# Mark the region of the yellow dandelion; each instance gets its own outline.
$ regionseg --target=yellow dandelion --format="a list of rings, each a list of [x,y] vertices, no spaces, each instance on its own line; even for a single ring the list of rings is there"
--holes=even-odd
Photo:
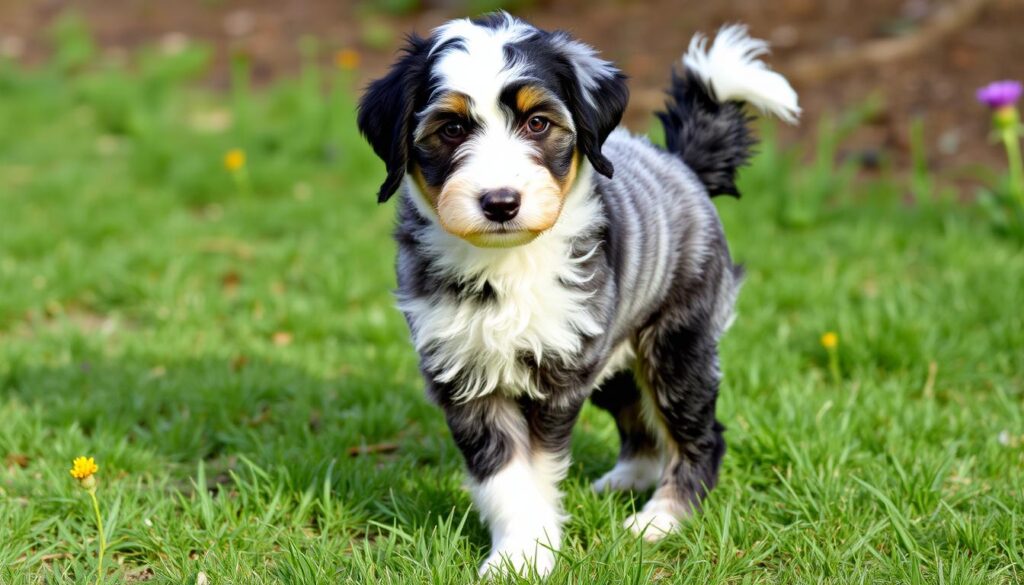
[[[823,347],[828,350],[835,349],[838,345],[839,340],[838,335],[834,332],[827,332],[822,335],[820,342]]]
[[[83,481],[89,478],[93,475],[98,472],[98,467],[93,457],[86,457],[82,456],[74,459],[72,468],[69,473],[76,479],[80,481]]]
[[[70,473],[79,483],[82,488],[89,494],[96,520],[98,535],[98,546],[97,585],[102,585],[105,574],[103,568],[104,558],[107,544],[102,517],[96,493],[97,483],[94,475],[100,470],[93,457],[80,456],[74,459]]]
[[[231,172],[236,172],[242,169],[246,163],[246,156],[244,151],[237,148],[235,148],[228,151],[224,156],[223,164],[226,169]]]
[[[338,51],[335,55],[335,63],[338,68],[344,71],[351,71],[356,69],[359,67],[361,60],[361,56],[359,52],[353,49],[347,48]]]

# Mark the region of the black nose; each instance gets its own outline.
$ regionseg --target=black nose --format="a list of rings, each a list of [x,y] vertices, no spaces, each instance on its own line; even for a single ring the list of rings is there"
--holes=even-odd
[[[502,188],[483,193],[480,199],[480,203],[484,214],[487,219],[497,222],[506,222],[512,220],[518,213],[520,206],[520,194],[514,190],[507,188]]]

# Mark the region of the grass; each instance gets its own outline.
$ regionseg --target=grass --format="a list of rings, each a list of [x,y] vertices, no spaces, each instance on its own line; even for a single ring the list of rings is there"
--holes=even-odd
[[[376,206],[373,195],[383,170],[353,128],[353,83],[344,73],[305,68],[300,77],[257,92],[247,89],[245,63],[238,61],[233,91],[214,95],[189,83],[205,68],[205,50],[145,51],[125,66],[104,63],[80,28],[64,23],[55,60],[32,71],[0,63],[0,68],[0,391],[0,583],[87,583],[95,570],[96,535],[87,498],[67,474],[73,456],[96,456],[112,567],[108,582],[195,583],[200,571],[216,583],[471,583],[489,542],[462,486],[461,462],[438,410],[426,401],[405,326],[391,299],[393,206]],[[553,583],[1024,583],[1024,256],[1019,245],[995,236],[975,208],[948,203],[904,205],[906,185],[894,175],[836,183],[819,161],[810,169],[770,142],[743,178],[744,200],[718,200],[735,256],[749,268],[738,321],[723,343],[724,386],[719,411],[730,441],[721,480],[703,515],[657,546],[641,544],[619,526],[646,494],[594,497],[587,484],[614,463],[617,442],[610,418],[588,406],[573,438],[574,463],[564,487],[571,520]],[[797,228],[778,215],[795,187],[823,192]],[[244,189],[221,167],[225,151],[244,148],[249,176]],[[819,337],[836,330],[842,379],[833,382]]]

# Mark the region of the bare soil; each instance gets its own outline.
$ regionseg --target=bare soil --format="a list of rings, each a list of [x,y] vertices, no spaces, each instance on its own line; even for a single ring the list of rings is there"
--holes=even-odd
[[[114,53],[184,35],[215,46],[216,59],[208,81],[215,86],[226,86],[228,55],[243,50],[251,59],[256,80],[263,82],[294,71],[301,62],[299,39],[311,34],[322,41],[325,62],[337,50],[348,48],[359,51],[361,83],[379,75],[388,66],[406,31],[424,33],[457,14],[450,0],[426,0],[421,8],[398,16],[373,8],[373,3],[350,0],[78,0],[0,0],[0,52],[31,64],[45,57],[48,45],[45,30],[70,7],[86,18],[103,50]],[[797,57],[827,54],[877,39],[914,33],[945,4],[936,0],[728,0],[708,1],[542,0],[517,13],[543,28],[564,28],[600,49],[632,78],[633,97],[626,121],[632,128],[646,131],[652,111],[661,105],[661,92],[671,65],[677,61],[695,31],[712,31],[724,23],[748,22],[754,35],[773,41],[772,65],[784,73]],[[989,140],[988,113],[974,101],[974,88],[1000,78],[1024,79],[1024,1],[993,0],[976,20],[916,56],[877,67],[863,67],[838,78],[797,82],[806,123],[860,104],[873,94],[884,99],[885,108],[851,140],[849,148],[871,161],[888,154],[900,165],[908,161],[910,119],[924,118],[930,165],[950,177],[973,164],[1003,165],[1000,151]],[[815,124],[807,123],[786,136],[814,132]]]

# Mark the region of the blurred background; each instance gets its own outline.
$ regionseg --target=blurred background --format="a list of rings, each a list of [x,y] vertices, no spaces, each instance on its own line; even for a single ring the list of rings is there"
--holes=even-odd
[[[139,46],[157,43],[169,48],[192,40],[210,44],[214,52],[210,68],[204,72],[205,82],[219,88],[228,86],[231,55],[245,55],[251,62],[253,80],[260,85],[297,71],[303,61],[302,39],[319,39],[321,60],[327,62],[342,49],[358,62],[358,80],[363,83],[384,71],[408,31],[424,34],[449,18],[499,9],[510,10],[542,27],[566,29],[600,49],[632,78],[633,95],[626,121],[635,130],[646,131],[652,111],[660,106],[669,65],[679,58],[694,31],[711,32],[724,23],[747,22],[755,36],[769,40],[773,47],[772,65],[790,77],[799,92],[807,121],[877,100],[866,125],[843,147],[870,167],[885,155],[909,162],[911,119],[927,119],[928,164],[947,169],[999,159],[1000,153],[987,145],[988,122],[973,98],[975,88],[992,79],[1024,75],[1024,4],[1019,0],[739,0],[696,2],[680,0],[513,0],[187,0],[172,2],[145,0],[0,0],[0,54],[25,63],[40,63],[49,53],[48,35],[59,16],[73,8],[86,22],[104,56],[117,60]],[[802,133],[814,132],[813,124],[804,124]]]

